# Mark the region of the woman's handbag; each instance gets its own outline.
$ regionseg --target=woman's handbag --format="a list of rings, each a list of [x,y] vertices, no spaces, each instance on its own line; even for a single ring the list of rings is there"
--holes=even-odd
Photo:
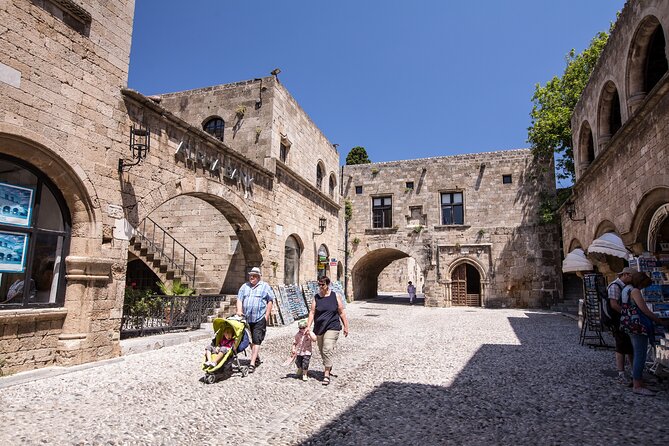
[[[622,299],[621,307],[620,328],[625,332],[629,334],[644,335],[648,336],[652,341],[654,330],[653,321],[640,311],[636,304],[628,294],[628,299]]]

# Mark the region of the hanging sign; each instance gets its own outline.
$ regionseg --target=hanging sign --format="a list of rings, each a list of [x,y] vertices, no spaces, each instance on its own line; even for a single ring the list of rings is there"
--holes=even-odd
[[[330,261],[330,266],[337,266],[338,263],[336,258],[331,258]]]
[[[30,225],[33,197],[33,189],[4,183],[0,183],[0,223],[17,226],[25,227],[29,227]]]

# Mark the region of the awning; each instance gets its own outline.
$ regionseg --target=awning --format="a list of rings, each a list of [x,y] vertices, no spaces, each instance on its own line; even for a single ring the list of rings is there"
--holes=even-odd
[[[583,250],[579,248],[577,248],[572,251],[566,255],[562,265],[562,271],[566,273],[568,272],[589,271],[593,270],[593,264],[587,259]]]
[[[627,251],[620,237],[614,233],[610,232],[604,234],[592,242],[592,243],[587,249],[588,253],[601,253],[610,255],[624,259],[629,260],[631,256],[631,253]]]

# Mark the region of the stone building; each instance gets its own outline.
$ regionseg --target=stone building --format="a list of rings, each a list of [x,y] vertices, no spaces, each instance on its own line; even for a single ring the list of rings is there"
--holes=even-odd
[[[344,273],[341,266],[330,272],[329,260],[340,250],[338,153],[275,77],[150,98],[126,88],[134,6],[134,1],[10,0],[0,4],[0,171],[0,196],[9,203],[21,202],[0,216],[0,372],[7,373],[55,364],[70,365],[119,356],[119,334],[129,262],[131,271],[152,269],[140,248],[129,240],[164,234],[175,239],[176,250],[168,254],[184,266],[176,272],[202,291],[234,292],[245,278],[245,269],[259,265],[270,284],[310,280],[320,273]],[[162,270],[154,271],[160,279],[169,280]]]
[[[56,364],[69,365],[117,357],[126,285],[149,286],[179,277],[202,293],[235,293],[250,267],[260,266],[269,284],[302,283],[323,274],[352,283],[349,299],[376,295],[379,274],[396,259],[411,258],[405,265],[423,286],[428,305],[545,306],[555,299],[561,283],[555,277],[557,235],[554,228],[537,224],[538,191],[553,192],[553,179],[541,176],[538,163],[524,150],[346,167],[342,178],[338,152],[274,76],[206,88],[149,97],[126,88],[134,7],[133,0],[10,0],[0,3],[0,241],[0,372],[9,373]],[[144,249],[149,240],[161,248],[170,265],[157,266]],[[352,201],[353,217],[346,232],[341,191]]]
[[[583,251],[587,251],[587,259],[611,281],[630,258],[630,254],[637,256],[647,252],[669,264],[669,172],[667,168],[669,157],[669,93],[668,58],[669,3],[661,0],[630,0],[625,5],[573,114],[572,123],[576,177],[572,197],[562,209],[563,244],[565,252],[583,257]]]
[[[425,295],[427,306],[467,305],[493,307],[546,307],[558,300],[561,287],[557,272],[559,261],[559,234],[555,225],[542,225],[539,220],[542,192],[549,196],[555,193],[554,176],[526,149],[348,166],[343,169],[344,196],[351,202],[353,215],[348,224],[350,253],[348,268],[351,273],[353,296],[357,299],[376,295],[378,291],[406,289],[407,280],[412,280]]]

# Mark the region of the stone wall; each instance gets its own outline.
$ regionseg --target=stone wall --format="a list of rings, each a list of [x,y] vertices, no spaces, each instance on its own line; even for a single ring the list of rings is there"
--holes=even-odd
[[[397,273],[396,266],[380,275],[385,268],[404,257],[412,257],[425,278],[426,305],[450,305],[450,284],[453,268],[463,262],[475,266],[480,273],[484,297],[482,303],[487,306],[513,306],[546,307],[559,298],[561,286],[558,276],[559,252],[557,227],[540,225],[538,212],[542,191],[550,195],[555,192],[553,174],[542,174],[542,167],[532,156],[529,150],[506,151],[350,166],[344,168],[345,195],[353,204],[353,217],[349,225],[351,241],[359,241],[352,248],[351,276],[355,298],[365,298],[377,288],[364,282],[379,283],[378,290],[385,289],[380,283]],[[464,224],[444,225],[441,220],[441,192],[463,192]],[[392,228],[372,229],[372,198],[381,196],[392,197]],[[502,182],[505,175],[511,175],[511,183]]]
[[[0,152],[22,159],[43,172],[63,194],[71,217],[72,237],[70,242],[64,307],[54,320],[49,309],[0,310],[0,326],[5,344],[1,350],[4,357],[3,372],[13,372],[51,364],[73,364],[112,357],[120,354],[119,335],[127,245],[112,242],[111,232],[117,217],[108,213],[108,205],[121,203],[118,176],[114,175],[119,158],[127,149],[127,132],[120,91],[127,81],[134,1],[103,2],[88,0],[64,2],[9,0],[0,5],[0,107]]]

